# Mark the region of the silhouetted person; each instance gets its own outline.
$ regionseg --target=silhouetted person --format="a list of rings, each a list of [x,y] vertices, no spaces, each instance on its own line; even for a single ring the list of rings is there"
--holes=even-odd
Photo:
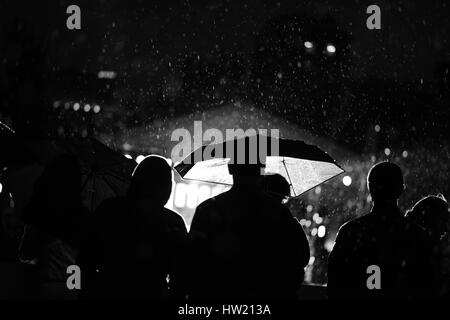
[[[96,213],[95,222],[80,257],[80,263],[85,270],[83,297],[90,299],[98,298],[103,299],[157,299],[174,298],[181,299],[185,298],[185,289],[183,273],[184,261],[183,257],[187,231],[183,218],[178,214],[164,207],[170,196],[172,188],[172,170],[164,158],[157,156],[148,156],[137,166],[133,174],[130,186],[126,197],[106,200],[101,204]]]
[[[448,225],[450,216],[448,203],[442,195],[435,196],[429,195],[416,203],[411,210],[408,211],[406,215],[407,219],[423,228],[427,234],[430,242],[430,248],[432,249],[431,256],[433,264],[433,275],[426,275],[430,282],[434,282],[434,289],[435,295],[442,297],[450,297],[450,272],[448,264],[446,261],[448,258],[449,242],[448,237],[449,225]]]
[[[265,192],[271,197],[277,201],[281,203],[285,201],[290,195],[290,185],[286,179],[282,175],[278,174],[270,174],[264,176],[263,187]]]
[[[191,242],[190,286],[189,295],[191,299],[206,299],[210,300],[229,299],[294,299],[303,279],[303,269],[309,261],[309,248],[307,239],[300,225],[292,216],[288,209],[278,201],[269,197],[264,191],[262,186],[261,165],[241,164],[228,165],[229,172],[233,177],[233,186],[229,191],[207,200],[198,206],[192,222],[189,235]]]
[[[450,216],[448,209],[448,203],[442,195],[435,196],[429,195],[419,201],[407,212],[406,217],[420,226],[424,229],[433,241],[438,242],[443,238],[448,231],[448,224]]]
[[[367,183],[373,202],[373,207],[370,213],[345,224],[339,230],[334,247],[329,257],[328,274],[328,291],[330,299],[401,299],[422,297],[429,290],[426,277],[430,271],[426,236],[422,230],[413,224],[407,222],[397,205],[398,200],[404,190],[403,174],[399,166],[385,161],[373,166],[368,174]],[[369,269],[369,266],[378,266],[380,271],[378,284],[377,277],[377,270]]]
[[[75,264],[79,246],[85,233],[84,229],[87,213],[87,209],[83,206],[80,195],[81,177],[79,162],[75,157],[63,155],[57,158],[45,169],[42,175],[35,184],[34,193],[29,205],[25,209],[23,215],[25,226],[19,253],[19,258],[24,262],[36,264],[38,270],[39,284],[39,297],[46,299],[55,299],[76,298],[75,292],[67,289],[66,282],[68,276],[66,272],[69,265]]]

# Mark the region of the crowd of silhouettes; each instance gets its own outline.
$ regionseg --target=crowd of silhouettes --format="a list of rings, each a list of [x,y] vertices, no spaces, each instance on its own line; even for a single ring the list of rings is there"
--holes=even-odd
[[[80,194],[80,166],[75,156],[61,156],[46,168],[36,184],[34,195],[22,215],[24,229],[18,252],[19,260],[36,267],[35,288],[37,297],[47,299],[139,299],[172,300],[277,299],[290,300],[297,299],[310,258],[309,243],[301,225],[284,204],[290,195],[291,185],[280,175],[261,175],[265,163],[249,164],[229,164],[228,169],[233,178],[233,185],[230,190],[204,201],[197,207],[189,232],[181,215],[165,207],[172,191],[173,171],[165,158],[153,154],[140,162],[133,172],[126,196],[107,199],[92,214],[83,206]],[[408,299],[449,297],[449,263],[445,259],[449,218],[448,203],[442,195],[425,197],[404,215],[398,207],[398,201],[405,189],[402,169],[393,163],[382,162],[373,166],[368,174],[367,183],[374,206],[369,213],[345,224],[340,228],[328,262],[328,298],[333,299]],[[68,265],[78,265],[81,270],[81,290],[69,290],[66,285],[67,275],[66,269]],[[368,267],[376,265],[382,274],[380,288],[371,288],[367,285]]]
[[[369,172],[367,182],[373,204],[372,210],[367,214],[343,225],[339,231],[328,262],[328,293],[330,299],[406,299],[437,298],[445,295],[442,279],[449,276],[447,271],[440,269],[439,242],[448,227],[448,204],[443,197],[428,197],[422,200],[405,216],[398,207],[398,201],[405,189],[403,174],[400,167],[391,162],[382,162],[373,166]],[[379,285],[374,288],[367,284],[372,271],[369,266],[376,266],[379,273]]]

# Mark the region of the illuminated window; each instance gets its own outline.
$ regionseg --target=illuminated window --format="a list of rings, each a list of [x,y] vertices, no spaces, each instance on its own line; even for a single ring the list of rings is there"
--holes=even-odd
[[[175,192],[175,206],[178,207],[185,207],[186,203],[187,189],[188,191],[187,185],[183,183],[179,183],[176,185]]]
[[[189,208],[195,208],[197,205],[199,190],[198,185],[196,184],[191,184],[188,186],[187,197],[186,206]]]

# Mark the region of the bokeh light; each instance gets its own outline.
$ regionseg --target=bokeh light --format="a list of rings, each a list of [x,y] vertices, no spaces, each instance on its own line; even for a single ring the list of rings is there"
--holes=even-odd
[[[349,176],[344,176],[342,180],[342,183],[346,186],[348,187],[349,186],[352,184],[352,178]]]

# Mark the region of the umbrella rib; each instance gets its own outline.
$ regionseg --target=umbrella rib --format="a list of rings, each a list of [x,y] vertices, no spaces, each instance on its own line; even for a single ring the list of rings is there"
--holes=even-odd
[[[129,181],[129,178],[125,178],[119,175],[114,173],[115,172],[109,171],[108,170],[107,175],[109,175],[117,179],[122,181],[127,182],[128,179]],[[131,175],[130,176],[131,178]]]
[[[103,176],[103,180],[113,191],[116,195],[120,194],[120,192],[118,192],[114,186],[109,182],[111,181],[108,181],[107,176]]]
[[[295,198],[297,196],[291,179],[285,163],[285,159],[284,156],[282,162],[284,167],[289,180],[289,182],[292,188],[294,195]]]
[[[81,191],[84,190],[84,189],[89,181],[93,176],[94,175],[92,171],[90,171],[86,176],[86,178],[84,182],[81,187]]]

